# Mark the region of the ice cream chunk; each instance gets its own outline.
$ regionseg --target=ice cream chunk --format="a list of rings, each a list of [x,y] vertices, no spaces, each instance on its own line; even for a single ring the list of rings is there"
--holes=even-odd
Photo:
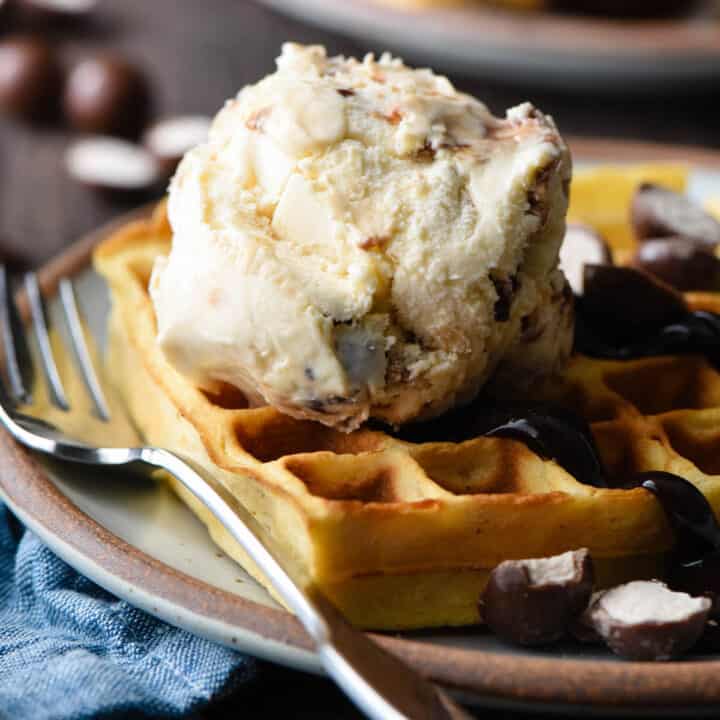
[[[527,103],[510,110],[504,119],[495,118],[484,105],[426,69],[412,69],[386,54],[377,59],[328,58],[322,47],[285,44],[275,72],[230,100],[215,118],[208,142],[188,152],[171,184],[168,210],[173,232],[172,252],[155,265],[150,289],[157,317],[159,342],[169,362],[204,388],[227,382],[243,390],[253,402],[267,402],[289,414],[349,430],[371,416],[396,424],[436,415],[457,404],[470,401],[497,370],[506,390],[555,372],[570,352],[573,311],[557,261],[564,228],[571,158],[552,121]]]

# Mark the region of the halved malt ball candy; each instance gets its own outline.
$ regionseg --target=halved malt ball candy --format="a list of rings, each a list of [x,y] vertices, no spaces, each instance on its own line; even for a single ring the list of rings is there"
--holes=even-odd
[[[141,146],[124,140],[99,136],[79,140],[70,145],[65,154],[65,165],[68,173],[73,179],[90,188],[103,191],[122,193],[137,193],[149,190],[156,186],[161,176],[157,162],[150,153]]]
[[[612,264],[612,259],[609,247],[603,237],[590,226],[576,223],[568,223],[563,243],[560,249],[560,265],[566,276],[575,294],[582,294],[584,269],[585,265]]]
[[[584,622],[591,627],[602,637],[613,652],[626,659],[651,661],[666,660],[679,656],[695,645],[703,633],[708,619],[712,603],[707,597],[693,597],[685,593],[671,591],[664,583],[656,581],[634,581],[600,593],[585,612]]]
[[[568,217],[570,221],[590,225],[606,239],[617,263],[621,258],[616,253],[634,250],[636,243],[630,220],[630,208],[635,191],[643,183],[654,183],[683,194],[687,188],[689,172],[688,166],[680,164],[651,164],[601,165],[575,171],[572,181]]]
[[[141,70],[120,56],[100,55],[82,60],[69,72],[63,96],[64,111],[73,128],[81,132],[130,137],[136,137],[145,125],[149,113],[150,101],[149,87]]]
[[[54,48],[43,40],[32,37],[17,36],[0,42],[0,109],[16,117],[28,120],[39,120],[49,117],[56,106],[61,83],[62,73]]]
[[[594,575],[592,562],[586,548],[551,557],[522,560],[505,560],[493,570],[480,600],[480,614],[490,629],[503,639],[522,645],[538,645],[551,643],[565,635],[572,622],[587,606],[591,596]]]

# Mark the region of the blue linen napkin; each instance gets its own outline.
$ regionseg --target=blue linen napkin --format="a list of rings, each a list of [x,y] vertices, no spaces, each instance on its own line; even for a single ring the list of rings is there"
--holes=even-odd
[[[255,660],[172,627],[114,597],[66,565],[16,520],[6,507],[0,503],[0,718],[75,720],[112,715],[118,717],[180,717],[197,711],[207,704],[255,682],[260,664]]]

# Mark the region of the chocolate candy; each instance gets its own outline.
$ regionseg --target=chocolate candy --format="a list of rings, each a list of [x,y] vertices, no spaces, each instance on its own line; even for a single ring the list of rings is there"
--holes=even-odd
[[[631,267],[599,266],[585,266],[585,294],[576,300],[575,350],[591,356],[624,359],[670,353],[693,352],[704,353],[711,362],[720,365],[720,317],[708,312],[690,312],[681,294],[670,286],[646,272]]]
[[[647,240],[640,245],[632,261],[633,266],[649,273],[681,291],[720,291],[720,261],[708,247],[692,238],[675,236],[666,238]]]
[[[525,646],[546,644],[556,641],[565,635],[571,623],[587,606],[591,596],[594,574],[592,562],[586,549],[580,549],[552,557],[526,560],[511,560],[503,562],[493,570],[480,600],[480,612],[483,619],[491,630],[504,639]]]
[[[147,129],[143,135],[143,144],[155,157],[158,162],[163,173],[167,176],[172,175],[186,152],[197,145],[206,142],[211,124],[211,119],[204,116],[178,116],[165,118],[156,122]]]
[[[688,311],[686,304],[680,293],[653,276],[634,268],[603,265],[585,265],[584,293],[578,304],[583,322],[598,331],[602,331],[603,337],[616,343],[623,343],[642,337],[667,324],[684,319]]]
[[[498,322],[505,322],[509,320],[510,316],[512,303],[519,286],[517,276],[507,276],[491,273],[490,279],[493,284],[497,294],[497,299],[494,305],[494,319]]]
[[[712,250],[720,244],[720,223],[684,195],[653,184],[643,184],[637,190],[632,202],[631,217],[636,236],[641,241],[666,237],[680,236],[693,239]]]
[[[104,55],[82,61],[72,69],[68,77],[63,97],[63,107],[68,119],[74,128],[82,132],[135,137],[145,125],[150,109],[149,90],[144,77],[138,69],[122,58]]]
[[[537,454],[544,458],[553,459],[571,475],[583,483],[597,487],[606,487],[604,473],[590,428],[584,419],[563,408],[558,407],[548,408],[526,408],[520,411],[510,409],[492,412],[478,418],[474,427],[476,434],[488,437],[507,437],[524,443]]]
[[[586,225],[569,223],[567,227],[563,243],[560,249],[560,265],[566,276],[575,294],[582,294],[583,288],[584,266],[591,265],[613,264],[609,247],[604,238],[591,227]]]
[[[569,625],[568,630],[571,636],[578,641],[584,644],[601,645],[604,641],[593,626],[591,620],[586,612],[583,612],[574,619]],[[592,593],[589,605],[591,607],[595,600],[599,598],[603,591]]]
[[[712,508],[702,492],[686,479],[671,473],[662,471],[650,471],[637,474],[622,486],[626,488],[642,487],[653,493],[661,504],[676,535],[675,560],[683,562],[694,562],[710,552],[720,550],[720,530]]]
[[[0,109],[18,117],[29,120],[43,119],[50,115],[56,103],[61,81],[61,68],[53,48],[41,39],[27,37],[18,37],[0,42]]]
[[[720,526],[708,501],[699,489],[682,477],[662,471],[652,471],[637,474],[622,487],[642,487],[653,493],[661,504],[675,535],[675,544],[668,563],[667,579],[670,587],[695,595],[708,595],[713,601],[713,614],[717,614],[720,596]]]
[[[592,575],[585,586],[586,575],[578,571],[578,550],[572,565],[567,555],[537,560],[504,562],[494,570],[481,599],[480,610],[489,627],[500,636],[513,642],[530,645],[552,642],[568,632],[581,641],[588,643],[605,642],[617,655],[634,660],[664,660],[681,654],[695,645],[707,629],[709,637],[703,639],[703,650],[718,649],[720,633],[707,619],[718,616],[720,581],[720,527],[707,500],[697,488],[685,479],[667,472],[654,471],[636,474],[621,486],[626,488],[643,487],[653,493],[661,503],[675,532],[676,544],[670,558],[668,573],[670,588],[659,582],[637,581],[594,594],[584,613],[581,606],[587,603],[592,587]],[[572,589],[569,595],[560,593],[561,587],[568,588]]]
[[[704,597],[694,598],[687,594],[672,591],[663,583],[656,581],[633,581],[598,594],[584,614],[583,622],[592,627],[605,641],[612,651],[622,657],[633,660],[646,661],[666,660],[678,656],[695,645],[705,629],[711,606],[710,600]]]
[[[622,360],[626,359],[666,354],[695,353],[704,354],[709,362],[720,368],[720,316],[704,311],[686,312],[684,316],[663,325],[638,326],[636,339],[624,337],[622,322],[613,326],[608,319],[604,324],[591,314],[584,311],[584,302],[576,302],[575,351],[591,356]],[[629,305],[626,313],[630,319],[637,308]]]
[[[140,146],[124,140],[100,136],[82,139],[70,145],[65,156],[66,170],[73,179],[91,188],[104,191],[128,193],[141,193],[154,188],[161,177],[157,163],[150,153]]]
[[[489,437],[507,437],[524,443],[534,452],[544,458],[552,458],[580,482],[597,487],[606,487],[603,470],[590,428],[584,419],[568,410],[559,406],[545,405],[517,407],[493,407],[487,404],[487,400],[482,398],[471,405],[451,411],[436,419],[425,422],[406,425],[399,430],[383,429],[406,441],[418,443],[429,442],[461,442],[482,435]]]

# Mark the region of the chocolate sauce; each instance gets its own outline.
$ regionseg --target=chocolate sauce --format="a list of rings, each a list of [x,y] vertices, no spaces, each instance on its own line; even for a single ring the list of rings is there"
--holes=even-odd
[[[720,604],[720,526],[707,499],[692,483],[677,475],[660,471],[637,473],[623,487],[642,487],[653,493],[660,503],[675,534],[676,541],[668,563],[667,580],[670,587],[696,596],[707,595],[713,599],[713,614],[717,616]]]
[[[586,264],[583,270],[583,292],[578,310],[580,319],[606,342],[612,345],[623,345],[637,340],[670,323],[682,321],[689,311],[686,301],[681,293],[658,278],[637,268]]]
[[[671,561],[668,573],[668,584],[672,589],[684,591],[693,596],[705,595],[711,598],[714,603],[710,614],[715,618],[720,618],[720,552],[714,551],[700,558],[694,562],[683,563]]]
[[[716,366],[720,366],[720,316],[706,311],[690,311],[681,295],[673,288],[647,273],[635,268],[598,265],[585,265],[584,294],[575,299],[575,351],[589,356],[620,360],[665,354],[702,353]]]
[[[651,274],[677,289],[684,292],[697,291],[716,292],[720,291],[720,260],[707,245],[689,237],[675,236],[646,240],[640,244],[631,261],[632,266]]]
[[[529,407],[489,407],[486,398],[463,408],[449,412],[437,419],[405,426],[392,434],[409,442],[461,442],[481,436],[511,438],[524,443],[534,452],[543,458],[552,459],[581,482],[597,487],[606,487],[603,470],[590,428],[583,418],[562,407],[546,405]]]
[[[539,456],[554,460],[578,481],[596,487],[645,488],[658,499],[675,533],[675,546],[669,558],[667,579],[670,587],[694,595],[706,594],[713,598],[715,615],[720,618],[720,526],[707,499],[692,483],[677,475],[661,471],[638,473],[620,483],[610,483],[587,422],[567,409],[553,406],[494,407],[483,397],[476,402],[430,421],[406,426],[393,434],[409,442],[460,442],[480,436],[509,438],[523,442]],[[638,270],[608,266],[586,266],[585,295],[576,299],[576,323],[575,350],[589,356],[623,360],[664,354],[701,353],[720,369],[720,315],[703,311],[689,311],[681,295],[665,284]],[[506,287],[496,282],[502,318],[505,314]]]
[[[618,483],[610,483],[587,422],[579,416],[564,408],[549,406],[518,408],[488,407],[486,402],[471,405],[430,421],[407,426],[392,434],[408,442],[460,442],[480,436],[509,438],[523,442],[539,456],[554,460],[578,481],[596,487],[614,487],[628,489],[641,487],[653,493],[660,503],[675,534],[676,543],[668,561],[667,580],[669,587],[695,595],[707,595],[714,599],[714,615],[720,616],[720,526],[707,499],[692,483],[682,477],[663,471],[640,472]]]
[[[720,550],[720,529],[711,506],[700,490],[694,485],[680,476],[662,471],[639,472],[623,484],[623,488],[643,487],[653,493],[660,503],[677,537],[674,552],[678,561],[691,564],[714,550]]]
[[[583,314],[582,299],[576,299],[575,351],[593,357],[622,360],[668,354],[702,354],[716,367],[720,368],[720,315],[704,311],[688,312],[683,318],[655,328],[650,328],[647,333],[630,342],[619,344],[612,341],[604,330],[591,322]]]
[[[540,408],[521,411],[508,410],[488,419],[490,426],[479,433],[487,437],[505,437],[523,442],[532,450],[541,457],[554,460],[579,482],[597,487],[607,487],[601,462],[589,426],[582,418],[562,408]]]
[[[693,648],[693,653],[707,653],[716,654],[720,649],[720,624],[717,619],[713,619],[712,615],[717,612],[715,607],[711,610],[711,618],[707,623],[703,634],[698,643]]]

